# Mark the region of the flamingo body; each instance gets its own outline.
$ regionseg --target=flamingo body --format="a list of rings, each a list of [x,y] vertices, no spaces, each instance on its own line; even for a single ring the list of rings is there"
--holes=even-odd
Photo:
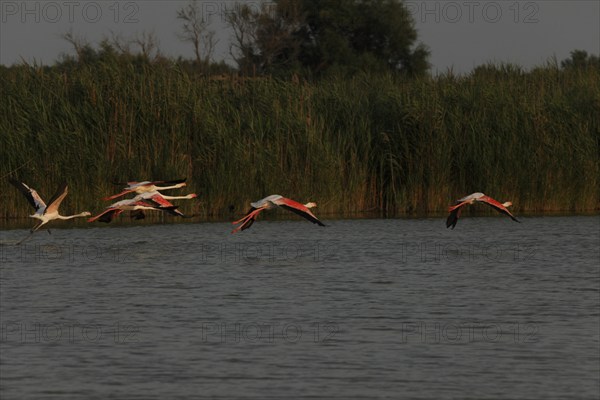
[[[247,229],[254,223],[258,215],[264,210],[269,210],[274,208],[281,207],[295,213],[300,216],[320,226],[325,226],[310,210],[310,208],[316,207],[316,203],[311,202],[304,204],[300,203],[277,194],[271,195],[255,202],[250,203],[251,207],[244,217],[237,221],[233,222],[233,224],[242,224],[232,231],[232,233]]]
[[[460,213],[463,206],[472,204],[475,202],[482,202],[494,208],[499,212],[509,216],[514,222],[521,222],[506,208],[513,204],[510,202],[501,203],[494,199],[480,192],[476,192],[457,200],[454,206],[450,206],[449,209],[450,214],[447,219],[446,224],[447,228],[452,227],[450,228],[454,229],[460,216]]]

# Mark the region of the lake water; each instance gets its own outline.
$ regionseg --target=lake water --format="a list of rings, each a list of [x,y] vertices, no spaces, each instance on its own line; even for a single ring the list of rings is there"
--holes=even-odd
[[[0,319],[1,331],[0,396],[3,400],[34,398],[86,398],[172,399],[179,398],[264,399],[298,398],[331,399],[411,398],[416,399],[598,399],[599,391],[600,216],[523,218],[521,225],[502,217],[462,218],[454,231],[445,228],[445,219],[389,219],[325,221],[325,229],[303,221],[259,221],[250,229],[232,236],[230,223],[209,223],[53,229],[51,235],[40,231],[20,246],[13,245],[27,235],[27,230],[0,230]]]

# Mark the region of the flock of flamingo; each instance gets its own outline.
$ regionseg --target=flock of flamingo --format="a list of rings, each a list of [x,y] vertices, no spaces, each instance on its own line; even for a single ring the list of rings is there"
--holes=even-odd
[[[108,223],[124,211],[130,211],[132,219],[144,219],[146,210],[162,211],[176,216],[187,217],[181,212],[168,200],[185,199],[192,199],[198,197],[195,193],[179,196],[165,196],[160,191],[180,188],[186,186],[186,179],[170,181],[160,181],[126,182],[127,186],[120,193],[103,198],[103,200],[112,200],[131,193],[136,193],[135,197],[118,201],[108,206],[99,214],[88,219],[88,222],[98,221]],[[62,183],[47,205],[36,191],[24,183],[13,179],[8,180],[23,194],[36,211],[31,217],[39,220],[29,233],[32,234],[50,221],[58,219],[65,220],[80,217],[91,217],[91,213],[86,211],[78,214],[67,216],[60,215],[58,209],[68,192],[68,187],[66,183]],[[325,226],[309,209],[318,206],[313,201],[303,204],[279,195],[271,195],[250,204],[250,208],[245,216],[232,223],[239,226],[232,230],[232,234],[250,228],[262,211],[281,207],[298,215],[319,226]],[[499,212],[508,216],[514,221],[519,222],[507,208],[513,204],[509,202],[502,203],[482,193],[477,192],[457,200],[455,205],[449,207],[449,215],[446,221],[446,227],[454,229],[464,206],[479,202],[489,205]]]

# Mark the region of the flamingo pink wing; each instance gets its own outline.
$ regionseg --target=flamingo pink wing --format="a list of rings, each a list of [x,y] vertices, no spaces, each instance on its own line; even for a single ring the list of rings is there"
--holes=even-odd
[[[68,192],[68,187],[66,182],[63,182],[59,187],[56,192],[49,201],[45,213],[50,213],[57,212],[60,205],[66,196]]]
[[[287,198],[283,197],[275,201],[275,204],[288,210],[308,220],[321,226],[325,226],[307,207],[302,204]]]
[[[155,203],[160,207],[173,207],[173,204],[171,203],[159,194],[154,194],[150,199],[151,201]]]
[[[170,214],[184,217],[184,214],[177,209],[178,206],[175,206],[163,197],[158,193],[148,199],[155,205],[150,205],[158,209],[162,209]]]

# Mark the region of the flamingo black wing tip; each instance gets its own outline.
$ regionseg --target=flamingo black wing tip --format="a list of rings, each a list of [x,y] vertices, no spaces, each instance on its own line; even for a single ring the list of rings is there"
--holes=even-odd
[[[156,184],[178,184],[185,183],[187,179],[188,178],[182,178],[184,179],[166,180],[152,181]]]
[[[143,210],[135,210],[130,212],[130,218],[134,220],[138,220],[145,219],[145,214]]]
[[[9,178],[8,181],[20,191],[25,194],[26,194],[30,193],[30,189],[27,188],[25,184],[21,181],[13,178]]]
[[[100,216],[95,218],[95,222],[96,221],[108,224],[109,223],[113,220],[114,216],[114,211],[110,211]],[[94,219],[91,220],[94,221]],[[88,222],[90,222],[89,219]]]
[[[247,220],[241,225],[240,230],[243,231],[250,228],[253,224],[255,222],[255,218],[254,217]]]
[[[452,214],[447,218],[446,223],[446,227],[449,228],[454,229],[456,225],[457,221],[457,218],[453,218],[453,214]]]

